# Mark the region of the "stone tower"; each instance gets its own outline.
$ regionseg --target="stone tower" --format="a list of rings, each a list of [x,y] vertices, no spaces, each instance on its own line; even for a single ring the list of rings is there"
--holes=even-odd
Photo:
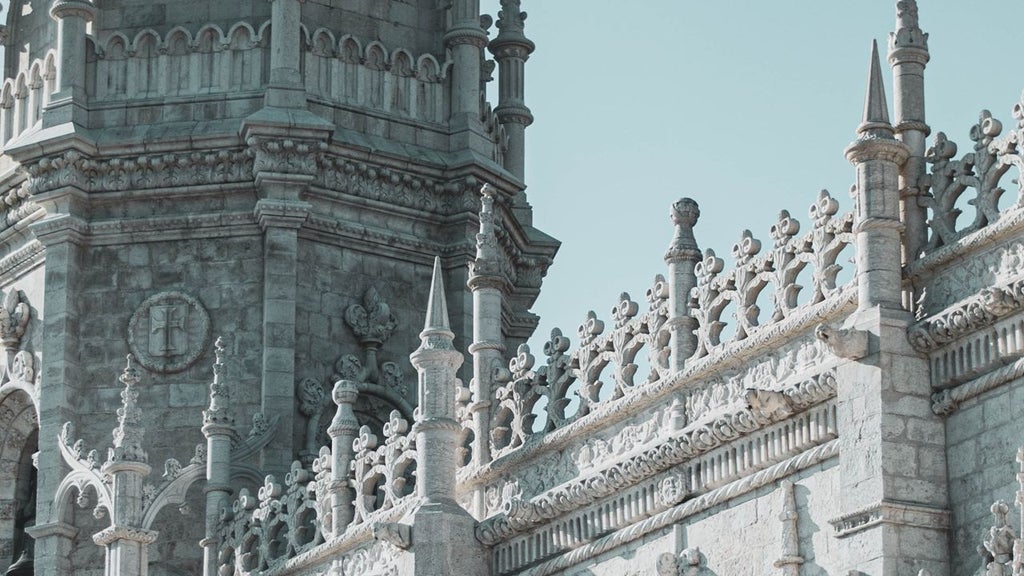
[[[67,471],[56,450],[36,448],[55,440],[67,420],[89,446],[108,436],[121,387],[113,378],[127,353],[135,357],[148,453],[158,462],[202,441],[197,418],[206,403],[212,338],[224,336],[238,421],[253,419],[255,432],[274,427],[272,439],[248,461],[253,484],[266,472],[283,474],[294,457],[310,462],[329,439],[326,430],[334,410],[328,387],[341,377],[358,384],[355,415],[378,433],[393,409],[412,420],[417,388],[407,352],[416,348],[435,254],[439,254],[456,348],[465,352],[474,329],[468,263],[475,258],[481,183],[491,182],[496,239],[487,285],[498,292],[496,333],[514,348],[531,334],[538,319],[528,312],[559,243],[534,227],[524,191],[524,131],[533,119],[523,99],[523,69],[533,45],[525,36],[519,1],[503,1],[496,35],[489,39],[490,17],[481,17],[478,0],[299,1],[19,0],[12,3],[3,36],[6,53],[0,111],[0,198],[0,288],[5,296],[0,325],[5,360],[0,396],[0,512],[0,573],[27,545],[22,533],[31,524],[37,550],[36,574],[65,574],[74,559],[102,553],[90,540],[89,513],[42,501],[34,511],[30,493],[53,494]],[[153,573],[201,572],[194,520],[171,518],[149,557]],[[495,67],[500,71],[500,99],[493,111],[483,92]],[[460,372],[468,383],[471,363]]]

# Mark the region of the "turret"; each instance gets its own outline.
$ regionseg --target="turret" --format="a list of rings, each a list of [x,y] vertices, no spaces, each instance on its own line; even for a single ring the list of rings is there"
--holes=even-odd
[[[918,10],[916,0],[900,0],[897,4],[896,30],[889,35],[888,59],[893,71],[895,128],[896,137],[908,147],[910,154],[902,172],[900,186],[903,220],[905,226],[903,256],[904,262],[910,262],[918,257],[927,240],[926,211],[919,198],[928,191],[922,181],[925,171],[925,160],[926,138],[930,132],[925,118],[924,69],[930,57],[927,44],[928,35],[921,30],[918,23]]]
[[[900,233],[902,229],[899,211],[899,181],[900,169],[909,155],[908,147],[894,138],[894,129],[890,123],[881,73],[877,45],[873,42],[867,92],[865,100],[863,119],[857,130],[858,138],[846,149],[846,156],[857,168],[856,196],[857,200],[856,231],[858,302],[861,310],[877,306],[896,309],[902,306],[901,291],[902,270]]]
[[[525,129],[534,121],[530,110],[525,103],[525,63],[535,48],[535,44],[524,36],[524,24],[528,13],[520,10],[520,0],[501,0],[501,10],[496,24],[499,30],[497,37],[489,43],[489,50],[495,56],[499,69],[499,100],[495,111],[508,137],[508,148],[504,157],[504,167],[519,179],[524,179],[525,169]]]

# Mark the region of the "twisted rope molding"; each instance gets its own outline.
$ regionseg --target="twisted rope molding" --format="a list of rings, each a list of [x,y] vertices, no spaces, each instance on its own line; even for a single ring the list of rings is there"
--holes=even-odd
[[[747,492],[773,483],[796,472],[825,461],[839,455],[839,443],[837,439],[807,451],[800,455],[681,504],[622,530],[604,537],[521,573],[527,576],[548,576],[638,539],[654,531],[675,524],[688,517],[723,503]]]
[[[953,413],[963,402],[1018,378],[1024,376],[1024,357],[1009,365],[1000,368],[954,388],[941,391],[932,395],[932,411],[938,415],[947,416]]]
[[[458,473],[459,494],[480,486],[549,452],[563,448],[572,442],[613,424],[630,418],[688,384],[715,373],[745,363],[773,342],[795,339],[797,334],[813,330],[819,323],[827,323],[852,310],[857,298],[856,286],[848,283],[827,299],[802,313],[765,327],[744,340],[717,348],[713,353],[700,359],[677,373],[649,384],[636,387],[633,392],[619,399],[599,404],[592,412],[568,425],[545,434],[534,435],[522,447],[501,456],[477,469],[463,468]],[[835,365],[830,362],[822,367],[822,373]]]

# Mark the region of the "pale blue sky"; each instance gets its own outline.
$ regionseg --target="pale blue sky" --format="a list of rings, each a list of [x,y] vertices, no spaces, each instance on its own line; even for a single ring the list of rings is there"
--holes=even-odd
[[[690,196],[699,202],[703,214],[695,232],[702,248],[711,247],[731,265],[730,248],[746,227],[764,241],[780,209],[786,208],[808,228],[807,209],[821,188],[828,188],[847,212],[854,170],[842,154],[860,121],[871,40],[878,39],[882,52],[895,20],[895,1],[781,0],[777,1],[589,0],[522,0],[528,14],[527,35],[538,45],[526,68],[527,101],[537,120],[527,131],[527,183],[537,227],[563,241],[562,248],[547,277],[535,310],[543,319],[533,342],[536,354],[554,325],[575,340],[577,326],[591,308],[606,320],[621,291],[627,291],[640,303],[654,275],[665,270],[662,257],[672,233],[667,207],[678,197]],[[965,152],[971,150],[967,132],[984,107],[1010,126],[1012,105],[1019,100],[1024,83],[1019,32],[1013,29],[1024,18],[1024,4],[1018,0],[921,0],[921,26],[930,36],[931,61],[926,69],[927,113],[933,132],[944,131]],[[484,0],[482,10],[496,15],[498,1]],[[891,108],[892,84],[887,65],[883,62]]]

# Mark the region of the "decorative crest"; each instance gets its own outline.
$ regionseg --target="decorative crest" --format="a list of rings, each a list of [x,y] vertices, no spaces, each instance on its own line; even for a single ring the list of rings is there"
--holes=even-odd
[[[362,305],[356,304],[349,306],[344,313],[344,318],[346,323],[364,346],[370,345],[378,346],[389,338],[397,326],[397,319],[391,311],[389,306],[382,298],[376,288],[371,286],[364,294]]]

